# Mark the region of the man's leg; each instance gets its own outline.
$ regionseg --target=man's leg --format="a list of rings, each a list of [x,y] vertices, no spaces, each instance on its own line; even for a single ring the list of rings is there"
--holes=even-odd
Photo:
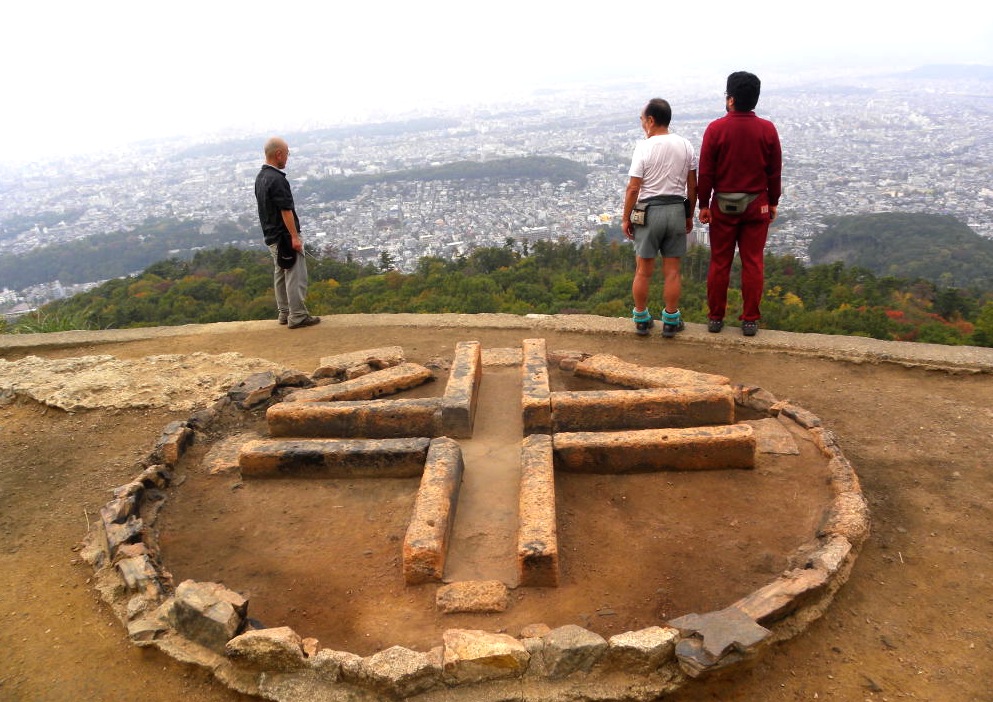
[[[672,257],[663,257],[663,263],[664,287],[663,296],[665,303],[665,307],[661,316],[662,320],[662,336],[670,339],[685,328],[679,309],[679,302],[681,291],[680,258]]]
[[[310,316],[305,303],[308,285],[308,274],[305,257],[302,253],[298,253],[296,262],[292,268],[285,270],[285,287],[289,310],[288,317],[289,326],[295,326]]]
[[[665,312],[676,313],[679,309],[679,302],[681,295],[681,259],[674,257],[664,257],[662,264],[662,269],[664,280],[663,298],[665,303]]]
[[[273,284],[275,297],[277,308],[278,318],[281,323],[288,319],[289,313],[289,305],[287,293],[285,271],[281,267],[277,265],[277,246],[274,244],[268,246],[273,260],[274,271],[273,272]]]
[[[711,251],[707,277],[708,317],[712,320],[723,320],[726,313],[728,288],[730,281],[730,273],[734,257],[736,242],[736,224],[727,222],[714,207],[710,224],[710,245]]]
[[[744,321],[756,321],[760,319],[760,304],[764,289],[764,251],[767,239],[769,224],[768,219],[743,222],[740,228],[738,251],[742,263],[741,282],[743,309],[740,319]]]
[[[634,304],[634,309],[637,311],[645,310],[647,307],[651,278],[653,274],[655,266],[655,259],[636,256],[636,269],[632,285],[632,293]]]

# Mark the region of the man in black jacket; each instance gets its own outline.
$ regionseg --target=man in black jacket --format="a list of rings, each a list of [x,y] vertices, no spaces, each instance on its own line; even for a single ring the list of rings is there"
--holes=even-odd
[[[291,329],[316,325],[321,318],[310,315],[305,305],[308,283],[308,277],[303,244],[299,229],[299,220],[296,213],[291,189],[284,171],[289,155],[289,148],[286,142],[278,137],[271,137],[264,146],[265,161],[255,181],[255,192],[264,240],[270,251],[274,264],[274,288],[277,306],[279,324],[287,324]]]

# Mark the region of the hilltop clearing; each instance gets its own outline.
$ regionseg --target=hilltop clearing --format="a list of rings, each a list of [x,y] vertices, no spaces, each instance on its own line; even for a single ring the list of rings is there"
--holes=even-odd
[[[329,318],[316,328],[291,331],[270,322],[3,339],[2,354],[9,363],[25,358],[68,359],[97,355],[134,360],[166,354],[237,354],[310,373],[325,355],[377,345],[400,345],[414,362],[449,355],[457,341],[477,338],[485,347],[518,347],[524,338],[544,337],[549,348],[611,353],[637,364],[688,368],[762,387],[813,412],[835,433],[859,474],[872,511],[873,529],[851,576],[824,617],[799,636],[774,649],[749,671],[736,671],[726,680],[703,681],[673,700],[723,700],[875,699],[986,700],[993,648],[993,575],[989,562],[993,485],[987,463],[993,431],[993,351],[763,332],[749,342],[738,334],[710,335],[696,324],[672,344],[627,333],[627,320],[607,320],[594,328],[574,320],[457,316],[398,316]],[[0,698],[42,700],[82,699],[215,702],[245,699],[214,682],[209,674],[134,647],[90,586],[90,571],[72,550],[111,488],[132,478],[134,462],[148,452],[165,423],[190,415],[173,407],[107,408],[68,412],[19,397],[0,407],[0,624]],[[774,522],[775,512],[760,515]]]

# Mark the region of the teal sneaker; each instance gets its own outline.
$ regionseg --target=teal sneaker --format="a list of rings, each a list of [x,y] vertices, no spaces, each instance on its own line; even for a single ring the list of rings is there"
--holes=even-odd
[[[650,312],[646,309],[641,311],[632,310],[632,315],[635,326],[636,335],[645,336],[649,334],[651,329],[654,325],[654,321],[651,316]]]
[[[685,329],[685,325],[681,318],[681,314],[679,310],[673,313],[663,310],[662,319],[663,323],[661,335],[666,338],[671,338]]]

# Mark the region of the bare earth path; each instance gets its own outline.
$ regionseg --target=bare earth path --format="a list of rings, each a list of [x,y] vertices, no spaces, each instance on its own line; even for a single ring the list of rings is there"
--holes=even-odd
[[[627,321],[577,317],[530,319],[490,316],[331,317],[318,327],[290,331],[272,321],[163,329],[0,338],[0,358],[10,362],[29,356],[68,358],[106,354],[125,360],[163,354],[236,353],[311,372],[322,356],[379,345],[400,344],[414,361],[449,355],[456,341],[478,338],[485,347],[514,347],[526,338],[544,337],[549,348],[611,353],[643,365],[680,367],[729,376],[733,382],[752,383],[808,408],[839,436],[844,451],[858,471],[872,511],[873,529],[852,574],[826,615],[801,635],[775,649],[750,670],[734,671],[729,679],[707,681],[679,693],[674,700],[992,700],[993,613],[993,351],[766,332],[746,341],[732,328],[717,336],[693,325],[675,342],[634,338]],[[145,455],[168,420],[188,418],[190,411],[163,408],[83,410],[71,413],[19,398],[0,406],[0,700],[240,700],[205,673],[130,645],[119,622],[103,607],[88,581],[91,574],[73,550],[112,488],[132,478],[134,462]]]

